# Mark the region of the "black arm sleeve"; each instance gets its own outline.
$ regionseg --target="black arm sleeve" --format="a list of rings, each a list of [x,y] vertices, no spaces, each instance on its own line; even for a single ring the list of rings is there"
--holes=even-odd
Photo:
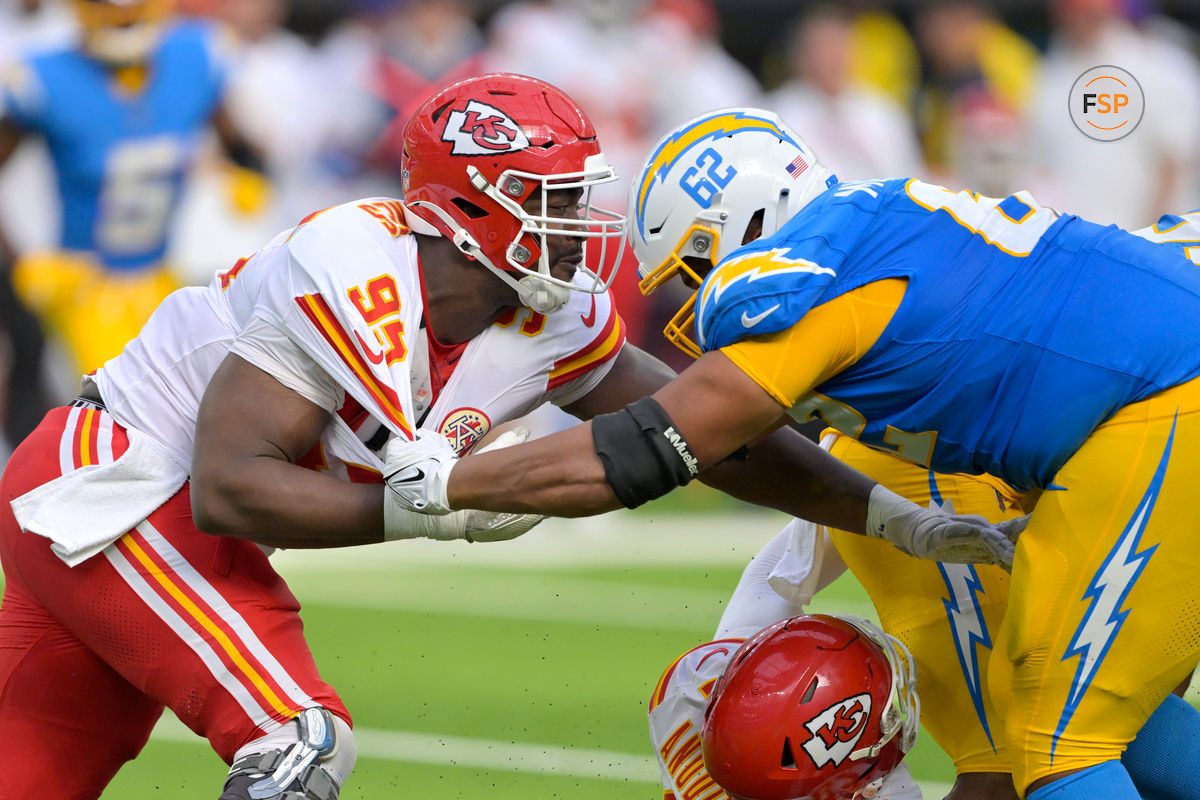
[[[598,415],[591,420],[595,451],[604,466],[606,478],[620,502],[628,508],[634,508],[687,483],[699,473],[699,465],[688,444],[661,406],[652,397],[644,397],[613,413]]]

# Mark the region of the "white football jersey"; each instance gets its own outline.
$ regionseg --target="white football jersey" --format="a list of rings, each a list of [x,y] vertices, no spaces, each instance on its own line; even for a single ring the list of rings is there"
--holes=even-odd
[[[317,404],[336,412],[319,445],[300,463],[355,480],[377,480],[382,463],[377,454],[389,435],[412,438],[418,426],[439,431],[463,453],[498,422],[521,416],[547,401],[567,405],[590,391],[605,375],[625,342],[623,325],[608,295],[574,292],[566,306],[549,317],[521,308],[460,347],[446,348],[430,343],[422,323],[424,313],[416,240],[403,223],[403,207],[398,200],[373,197],[317,212],[226,272],[217,274],[208,286],[182,289],[166,298],[137,337],[93,376],[105,403],[117,422],[152,435],[190,465],[195,422],[201,397],[214,371],[228,353],[236,352]]]
[[[705,643],[683,654],[666,669],[652,693],[649,704],[649,727],[651,740],[659,765],[665,800],[728,800],[728,795],[709,775],[704,765],[701,750],[701,734],[705,709],[716,682],[745,639],[756,631],[746,630],[733,637]],[[923,800],[920,789],[903,761],[884,778],[872,800]]]

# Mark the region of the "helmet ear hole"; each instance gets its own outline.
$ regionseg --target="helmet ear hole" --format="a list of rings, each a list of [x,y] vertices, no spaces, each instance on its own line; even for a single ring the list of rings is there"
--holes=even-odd
[[[797,769],[797,762],[792,749],[790,737],[785,737],[783,747],[780,765],[782,769]]]
[[[461,197],[456,197],[451,202],[464,214],[469,218],[476,219],[484,217],[488,215],[487,211],[479,206]]]

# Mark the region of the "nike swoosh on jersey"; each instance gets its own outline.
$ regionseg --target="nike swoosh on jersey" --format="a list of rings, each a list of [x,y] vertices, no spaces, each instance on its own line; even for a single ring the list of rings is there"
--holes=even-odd
[[[585,327],[590,328],[594,326],[596,319],[596,304],[595,295],[590,295],[591,304],[589,313],[586,315],[581,314],[580,317]]]
[[[780,307],[778,303],[762,312],[753,316],[748,315],[744,310],[741,317],[741,322],[744,328],[748,329],[753,327],[762,321]]]

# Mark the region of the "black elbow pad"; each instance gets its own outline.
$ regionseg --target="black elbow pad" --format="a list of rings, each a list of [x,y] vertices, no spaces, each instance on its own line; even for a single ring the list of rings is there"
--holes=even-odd
[[[592,421],[594,448],[604,467],[606,478],[620,502],[628,508],[634,508],[687,483],[699,473],[699,464],[686,441],[662,407],[652,397],[644,397],[613,413],[595,416]]]

